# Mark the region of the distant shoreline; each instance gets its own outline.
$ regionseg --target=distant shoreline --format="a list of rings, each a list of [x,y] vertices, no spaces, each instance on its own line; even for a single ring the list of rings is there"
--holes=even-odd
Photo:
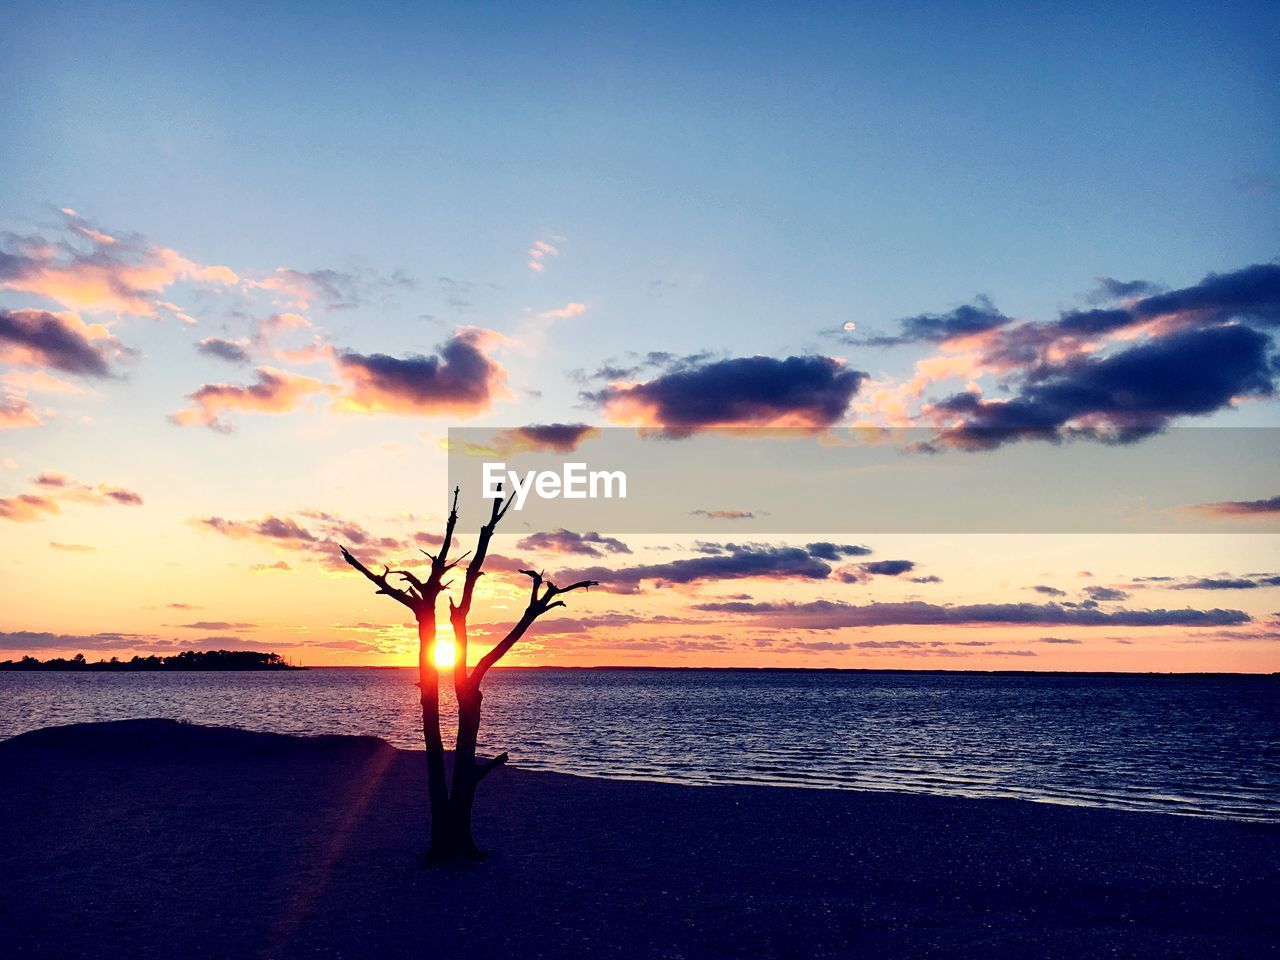
[[[303,670],[307,668],[293,665],[275,652],[213,650],[209,651],[186,651],[170,656],[134,657],[126,662],[118,659],[89,661],[81,653],[70,659],[58,658],[42,661],[26,655],[20,660],[0,660],[0,671],[17,672],[107,672],[265,672]]]

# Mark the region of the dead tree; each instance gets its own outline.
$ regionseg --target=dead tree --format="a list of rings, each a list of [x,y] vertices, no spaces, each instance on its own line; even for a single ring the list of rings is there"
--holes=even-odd
[[[482,856],[472,837],[472,812],[477,786],[486,775],[509,759],[507,752],[481,762],[475,754],[481,718],[482,682],[488,671],[521,639],[538,618],[553,608],[566,606],[559,596],[597,584],[589,579],[560,588],[532,569],[520,572],[531,578],[532,588],[525,612],[506,634],[468,670],[468,616],[494,531],[510,508],[514,498],[494,498],[489,521],[482,525],[465,571],[460,600],[449,599],[449,616],[456,647],[452,672],[458,711],[457,735],[451,781],[448,777],[440,722],[439,671],[432,657],[437,637],[436,603],[452,584],[444,578],[467,558],[468,552],[449,560],[457,519],[458,491],[456,487],[438,554],[423,552],[432,562],[424,580],[408,571],[385,569],[379,574],[372,572],[342,546],[342,558],[378,587],[377,593],[389,596],[414,612],[419,640],[419,680],[423,736],[426,752],[431,829],[427,862],[442,863],[473,860]],[[405,581],[403,589],[389,583],[391,576]]]

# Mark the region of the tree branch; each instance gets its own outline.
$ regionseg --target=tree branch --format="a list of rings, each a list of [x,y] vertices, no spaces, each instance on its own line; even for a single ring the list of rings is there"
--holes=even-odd
[[[553,601],[554,597],[576,590],[598,585],[598,581],[588,580],[580,581],[561,589],[549,581],[545,581],[542,574],[531,570],[525,570],[521,572],[532,578],[533,583],[530,601],[524,613],[504,638],[486,653],[477,664],[471,675],[471,683],[477,687],[484,675],[518,642],[537,619],[551,609],[566,605],[563,601]],[[545,583],[545,588],[540,596],[538,591]]]
[[[476,771],[476,781],[477,783],[491,772],[507,762],[509,758],[508,752],[504,752],[493,758],[477,766]]]
[[[419,611],[421,598],[412,595],[389,584],[388,577],[390,570],[384,567],[384,574],[376,574],[367,568],[349,552],[345,546],[340,546],[341,553],[345,561],[361,573],[378,587],[377,593],[387,595],[413,610],[416,615]]]
[[[461,598],[456,604],[450,599],[450,620],[454,630],[456,651],[454,669],[455,691],[461,696],[469,681],[467,666],[468,638],[467,623],[477,582],[483,574],[483,566],[486,560],[490,542],[497,526],[514,500],[514,495],[505,499],[500,496],[494,499],[489,520],[481,526],[474,551],[465,573]],[[461,556],[455,563],[460,562]]]

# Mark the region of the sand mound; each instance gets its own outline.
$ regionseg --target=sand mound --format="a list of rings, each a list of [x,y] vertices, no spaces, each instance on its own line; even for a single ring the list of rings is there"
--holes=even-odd
[[[144,718],[95,723],[83,723],[47,728],[26,733],[0,744],[0,750],[53,749],[93,753],[103,757],[144,753],[155,755],[178,754],[207,754],[213,752],[259,753],[324,752],[355,752],[368,753],[395,749],[381,739],[369,736],[299,736],[243,730],[237,728],[201,725],[172,719]]]

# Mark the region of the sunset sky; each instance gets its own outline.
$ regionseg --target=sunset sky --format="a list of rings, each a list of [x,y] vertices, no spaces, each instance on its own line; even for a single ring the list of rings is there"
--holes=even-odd
[[[411,664],[417,655],[413,627],[337,556],[340,542],[371,563],[412,564],[442,527],[448,429],[485,426],[566,452],[594,426],[644,426],[687,437],[739,427],[801,427],[830,443],[853,427],[915,427],[929,442],[912,463],[997,463],[1006,452],[1081,443],[1119,457],[1174,427],[1278,428],[1280,293],[1280,14],[1274,4],[1059,5],[1012,11],[1007,4],[763,7],[751,5],[389,5],[371,10],[324,5],[49,3],[0,9],[0,538],[0,655],[113,657],[219,647],[273,650],[306,664]],[[477,601],[477,635],[499,631],[524,605],[523,565],[603,581],[542,623],[507,663],[1127,670],[1280,670],[1280,476],[1200,461],[1169,470],[1205,496],[1184,504],[1119,486],[1115,498],[1222,521],[1218,533],[858,533],[851,523],[821,534],[707,532],[507,529]],[[461,503],[464,550],[486,505]],[[1275,434],[1239,430],[1272,463]]]

